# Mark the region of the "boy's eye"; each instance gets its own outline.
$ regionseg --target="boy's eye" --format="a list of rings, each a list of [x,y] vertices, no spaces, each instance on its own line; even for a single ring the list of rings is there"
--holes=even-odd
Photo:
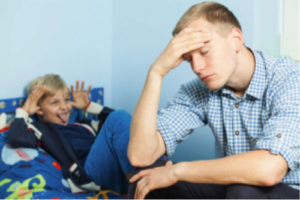
[[[66,98],[65,101],[68,102],[70,101],[70,98]]]
[[[51,102],[49,103],[53,105],[57,104],[57,101],[53,101]]]

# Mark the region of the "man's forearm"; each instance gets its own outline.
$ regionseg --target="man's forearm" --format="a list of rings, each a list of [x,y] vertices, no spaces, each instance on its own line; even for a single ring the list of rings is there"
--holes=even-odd
[[[272,155],[269,151],[263,150],[257,150],[232,156],[216,160],[200,161],[182,163],[178,163],[175,173],[179,181],[185,181],[197,183],[226,184],[243,184],[263,186],[270,186],[279,183],[284,177],[287,171],[288,167],[286,162],[281,155]]]
[[[151,71],[150,68],[148,75],[145,85],[138,103],[135,110],[133,114],[131,125],[130,136],[130,140],[128,150],[128,155],[129,159],[133,165],[140,166],[144,166],[150,164],[156,160],[164,152],[160,152],[161,147],[161,136],[157,132],[157,114],[161,88],[163,77]]]

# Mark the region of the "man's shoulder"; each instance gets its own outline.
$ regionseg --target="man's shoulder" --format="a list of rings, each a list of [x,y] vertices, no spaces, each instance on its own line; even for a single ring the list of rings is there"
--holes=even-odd
[[[260,52],[264,61],[264,63],[268,77],[282,77],[299,74],[299,63],[295,62],[292,58],[287,56],[277,57],[270,56]]]
[[[255,51],[256,63],[257,66],[260,67],[260,71],[263,72],[267,84],[269,89],[274,87],[278,88],[279,84],[283,86],[289,83],[289,82],[293,82],[296,83],[299,78],[299,64],[296,62],[291,58],[286,56],[278,57],[268,55],[260,51]]]

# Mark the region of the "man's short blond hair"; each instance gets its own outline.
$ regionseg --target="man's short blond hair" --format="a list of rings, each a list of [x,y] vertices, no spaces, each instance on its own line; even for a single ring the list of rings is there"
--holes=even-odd
[[[55,95],[56,92],[60,90],[64,91],[68,96],[70,93],[69,89],[67,85],[63,79],[58,75],[54,74],[46,74],[46,75],[39,77],[36,78],[28,85],[27,90],[28,95],[30,95],[34,89],[36,89],[38,85],[43,86],[47,89],[43,95],[40,99],[39,102],[40,102],[46,97]]]
[[[241,30],[241,26],[239,22],[235,16],[228,8],[221,4],[214,2],[204,2],[194,5],[188,10],[186,12],[181,18],[176,25],[172,33],[173,35],[174,36],[189,25],[191,23],[196,20],[201,19],[203,19],[207,21],[212,24],[216,25],[216,27],[218,31],[221,35],[228,35],[230,31],[234,28],[237,28]]]

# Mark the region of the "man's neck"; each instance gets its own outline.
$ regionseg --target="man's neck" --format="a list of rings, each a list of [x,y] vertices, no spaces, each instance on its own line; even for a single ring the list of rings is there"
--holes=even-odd
[[[231,87],[232,90],[237,97],[242,97],[246,91],[249,86],[253,76],[255,69],[255,58],[251,50],[244,46],[240,53],[239,51],[238,60],[238,64],[237,69],[235,75],[236,76],[235,80],[237,84],[233,87]]]

